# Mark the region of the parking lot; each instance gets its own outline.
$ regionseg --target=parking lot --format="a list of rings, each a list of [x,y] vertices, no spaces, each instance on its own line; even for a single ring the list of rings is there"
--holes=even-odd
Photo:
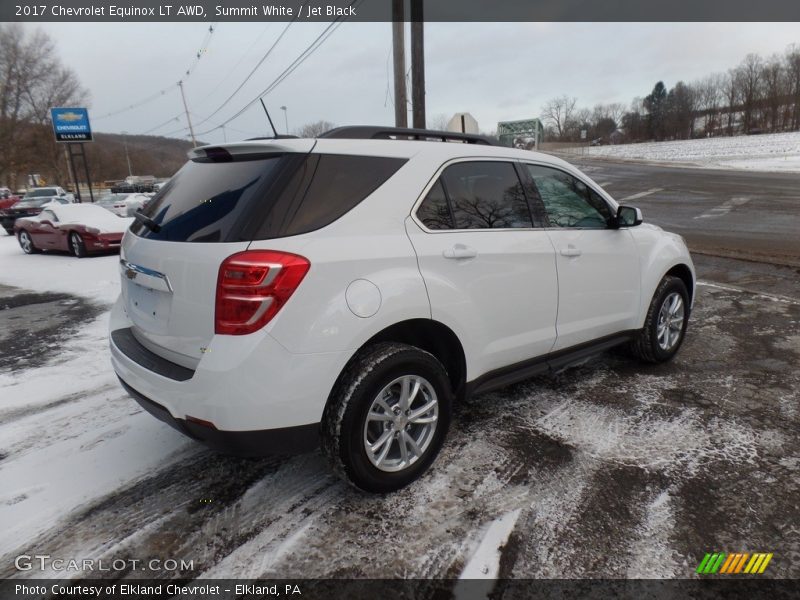
[[[658,578],[691,576],[706,552],[774,552],[766,577],[800,578],[800,285],[794,265],[797,240],[779,232],[797,225],[797,199],[778,199],[775,206],[795,220],[772,218],[777,234],[757,220],[735,232],[725,223],[742,221],[739,209],[767,215],[772,207],[757,209],[767,193],[752,191],[757,198],[711,218],[694,218],[728,202],[732,196],[708,184],[701,198],[680,199],[679,176],[644,186],[634,167],[596,161],[588,174],[619,198],[662,187],[629,202],[643,208],[646,220],[672,225],[703,253],[695,256],[700,284],[685,344],[673,363],[643,366],[617,350],[558,374],[475,397],[458,407],[447,443],[432,470],[405,490],[382,497],[362,494],[333,477],[319,452],[293,457],[236,460],[204,449],[143,412],[119,387],[107,357],[107,313],[117,293],[117,256],[78,259],[65,255],[23,255],[12,236],[0,236],[0,477],[7,483],[0,491],[0,577],[41,575],[14,571],[14,555],[44,553],[63,558],[169,558],[193,561],[192,569],[156,573],[157,577],[369,577]],[[783,256],[778,265],[738,260],[728,246],[762,259],[770,252]],[[135,571],[93,575],[143,577]]]

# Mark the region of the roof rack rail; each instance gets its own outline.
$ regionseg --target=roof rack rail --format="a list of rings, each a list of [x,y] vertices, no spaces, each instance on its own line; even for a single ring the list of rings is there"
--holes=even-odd
[[[457,142],[486,145],[498,145],[498,142],[486,136],[456,132],[421,129],[371,126],[343,126],[328,131],[317,137],[321,138],[346,139],[403,139],[429,141]]]

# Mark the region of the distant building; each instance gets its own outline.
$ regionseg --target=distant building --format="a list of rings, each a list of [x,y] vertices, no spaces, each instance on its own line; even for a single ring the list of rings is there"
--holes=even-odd
[[[457,113],[449,120],[447,127],[447,131],[454,132],[459,132],[471,134],[479,134],[479,128],[478,123],[474,117],[469,113]]]

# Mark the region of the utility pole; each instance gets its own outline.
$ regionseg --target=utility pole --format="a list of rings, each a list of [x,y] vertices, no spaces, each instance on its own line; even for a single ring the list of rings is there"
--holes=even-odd
[[[424,29],[423,0],[411,0],[411,49],[412,85],[413,128],[426,129],[424,54]]]
[[[69,178],[73,181],[73,185],[75,186],[75,190],[76,198],[80,198],[80,194],[78,188],[77,177],[73,167],[71,153],[69,149],[69,144],[64,144],[65,159],[66,159],[68,174]]]
[[[286,106],[285,105],[280,107],[280,109],[284,112],[285,120],[285,125],[286,135],[289,135],[288,120],[288,110]]]
[[[132,176],[132,171],[128,148],[127,143],[127,133],[128,132],[124,131],[120,133],[122,133],[123,137],[124,146],[127,165],[129,173],[129,176]]]
[[[408,124],[407,113],[407,98],[405,72],[405,42],[404,29],[405,25],[404,14],[404,0],[392,0],[392,18],[393,52],[394,95],[395,115],[395,126],[401,128],[407,128]]]
[[[191,121],[186,100],[182,80],[178,82],[180,88],[187,121],[189,128],[193,145],[195,148],[197,145]]]

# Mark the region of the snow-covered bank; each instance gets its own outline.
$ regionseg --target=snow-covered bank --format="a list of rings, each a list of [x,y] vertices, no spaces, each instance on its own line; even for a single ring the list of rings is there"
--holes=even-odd
[[[586,156],[616,158],[627,160],[639,160],[669,163],[680,163],[705,168],[715,168],[783,172],[800,172],[800,132],[730,137],[722,137],[688,140],[604,146],[572,149],[570,153],[580,153]]]

